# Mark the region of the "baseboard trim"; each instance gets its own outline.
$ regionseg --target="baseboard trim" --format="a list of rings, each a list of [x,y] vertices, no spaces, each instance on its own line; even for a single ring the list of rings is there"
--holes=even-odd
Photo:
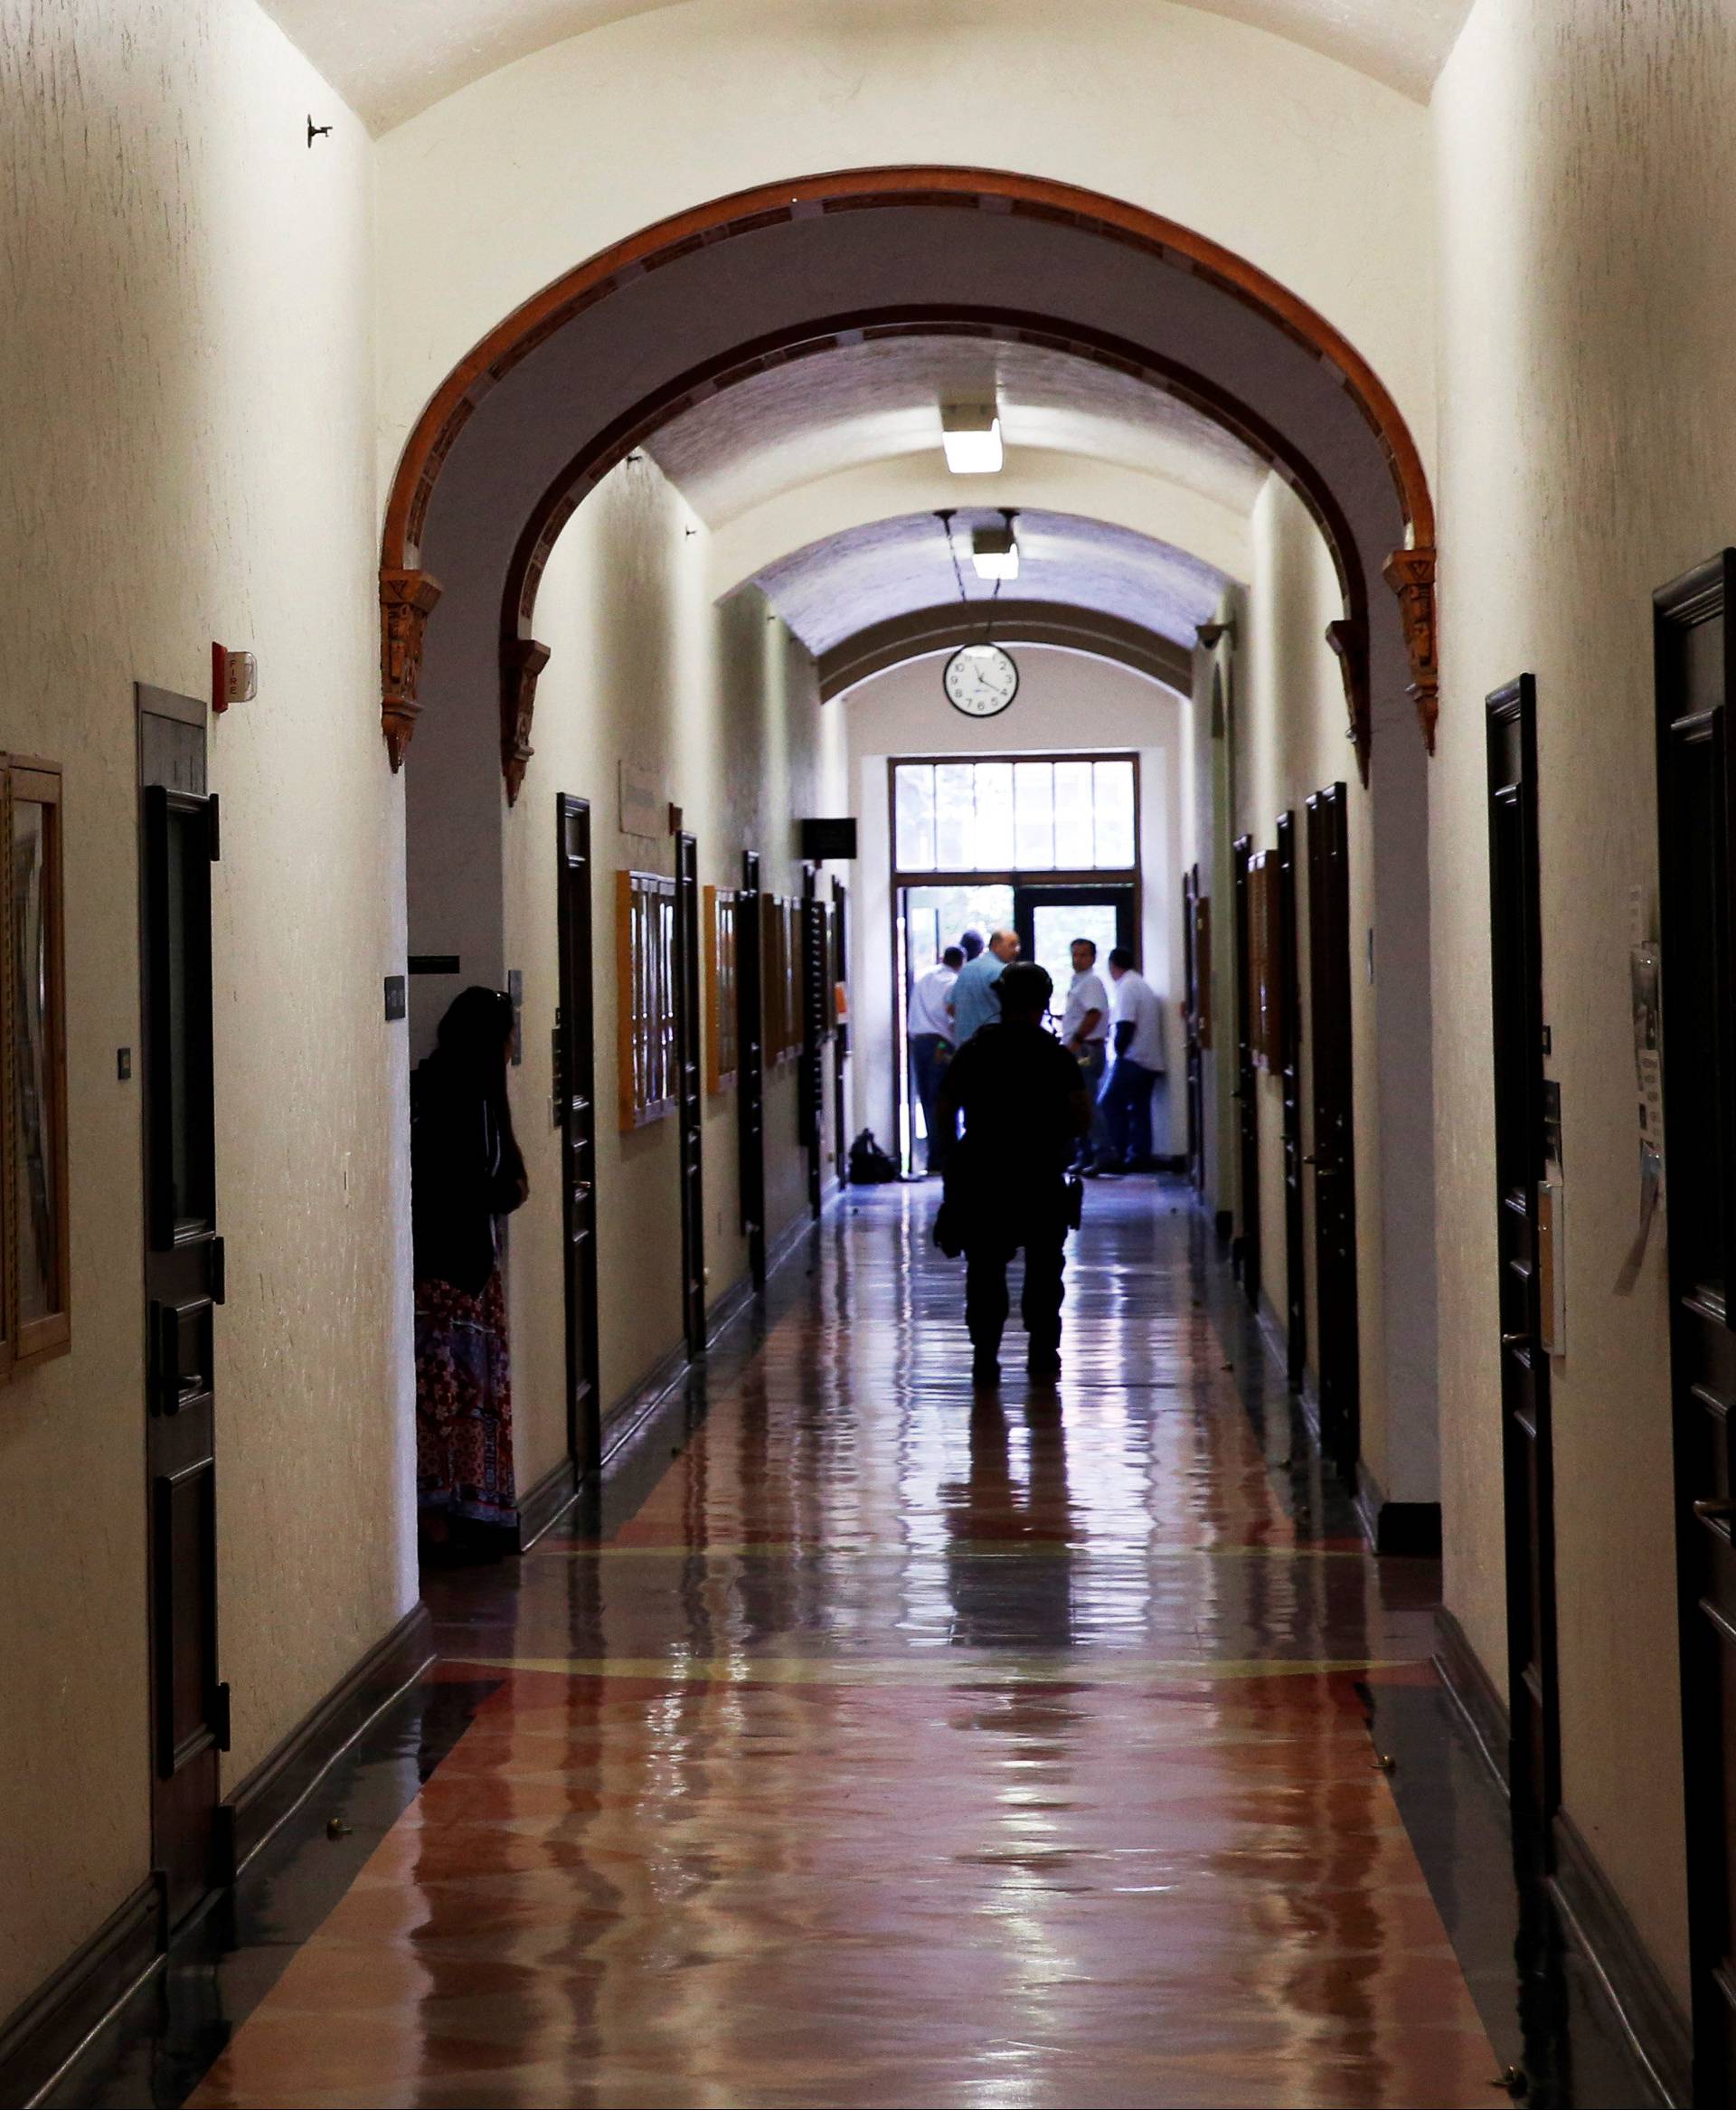
[[[1358,1463],[1354,1506],[1365,1537],[1375,1554],[1439,1559],[1442,1548],[1441,1514],[1439,1502],[1397,1502],[1389,1500],[1366,1465]]]
[[[564,1458],[537,1481],[519,1502],[516,1551],[521,1555],[526,1553],[549,1531],[576,1500],[580,1483],[579,1471],[573,1459]]]
[[[1595,1972],[1633,2051],[1668,2110],[1691,2103],[1693,2093],[1693,2043],[1691,2027],[1587,1842],[1565,1812],[1557,1812],[1552,1828],[1556,1864],[1548,1887],[1568,1930]]]
[[[1511,1789],[1511,1728],[1506,1706],[1455,1615],[1443,1605],[1435,1612],[1437,1646],[1432,1659],[1448,1695],[1461,1714],[1477,1747],[1505,1793]]]
[[[708,1348],[714,1344],[751,1303],[755,1293],[751,1275],[746,1273],[733,1284],[708,1309],[706,1321],[706,1338]]]
[[[0,2024],[0,2110],[23,2110],[44,2094],[105,2021],[159,1965],[162,1940],[162,1905],[155,1880],[146,1882],[33,1994]]]
[[[774,1241],[769,1240],[766,1269],[768,1281],[816,1226],[817,1220],[804,1207],[803,1211],[788,1224]]]
[[[218,1808],[216,1846],[220,1880],[232,1883],[251,1859],[308,1794],[335,1761],[385,1707],[419,1679],[433,1656],[431,1615],[420,1601],[224,1800]]]
[[[693,1366],[684,1340],[667,1353],[615,1402],[605,1419],[602,1429],[600,1463],[605,1470],[663,1400],[684,1380]]]

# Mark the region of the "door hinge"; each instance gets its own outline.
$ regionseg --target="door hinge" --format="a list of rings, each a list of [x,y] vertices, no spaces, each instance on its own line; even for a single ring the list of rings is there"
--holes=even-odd
[[[210,1723],[218,1749],[225,1753],[231,1751],[231,1688],[227,1682],[221,1682],[214,1687],[210,1712]]]
[[[207,800],[209,856],[211,862],[215,863],[221,860],[221,818],[219,795],[212,792]]]
[[[210,1257],[210,1280],[212,1299],[214,1303],[221,1306],[226,1303],[226,1244],[221,1235],[211,1240]]]

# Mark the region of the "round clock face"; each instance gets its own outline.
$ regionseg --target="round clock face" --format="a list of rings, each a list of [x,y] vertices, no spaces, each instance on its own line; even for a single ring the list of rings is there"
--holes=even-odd
[[[1019,682],[1018,667],[1009,655],[998,646],[985,643],[967,645],[954,653],[946,664],[942,681],[948,702],[962,714],[976,718],[986,718],[1001,713],[1014,699]]]

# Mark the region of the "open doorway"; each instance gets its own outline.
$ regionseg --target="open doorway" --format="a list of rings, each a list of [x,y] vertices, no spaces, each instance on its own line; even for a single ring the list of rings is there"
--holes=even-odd
[[[1079,936],[1094,940],[1101,961],[1117,944],[1138,953],[1140,895],[1138,768],[1137,756],[1126,752],[894,758],[889,764],[892,878],[892,1011],[899,1162],[908,1177],[927,1165],[927,1128],[910,1048],[910,1003],[916,984],[968,930],[986,938],[998,927],[1017,931],[1023,956],[1046,966],[1055,984],[1053,1016],[1058,1021],[1071,974],[1071,944]]]

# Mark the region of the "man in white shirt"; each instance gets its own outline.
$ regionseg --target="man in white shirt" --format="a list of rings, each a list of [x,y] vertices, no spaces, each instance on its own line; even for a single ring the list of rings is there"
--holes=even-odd
[[[1092,1106],[1092,1133],[1080,1146],[1080,1164],[1086,1169],[1109,1159],[1111,1146],[1107,1121],[1098,1102],[1106,1068],[1110,1003],[1102,980],[1096,969],[1097,947],[1091,939],[1076,939],[1071,948],[1073,971],[1061,1027],[1061,1044],[1077,1058]]]
[[[911,991],[909,1017],[909,1042],[915,1087],[923,1112],[927,1140],[926,1170],[932,1175],[943,1169],[944,1142],[937,1125],[937,1108],[943,1071],[952,1047],[951,990],[966,958],[958,946],[945,950],[940,962],[918,979]]]
[[[1151,1099],[1153,1088],[1165,1069],[1162,1005],[1156,994],[1136,968],[1131,950],[1117,946],[1109,956],[1113,991],[1115,1063],[1100,1099],[1111,1141],[1113,1170],[1145,1169],[1151,1161]]]

